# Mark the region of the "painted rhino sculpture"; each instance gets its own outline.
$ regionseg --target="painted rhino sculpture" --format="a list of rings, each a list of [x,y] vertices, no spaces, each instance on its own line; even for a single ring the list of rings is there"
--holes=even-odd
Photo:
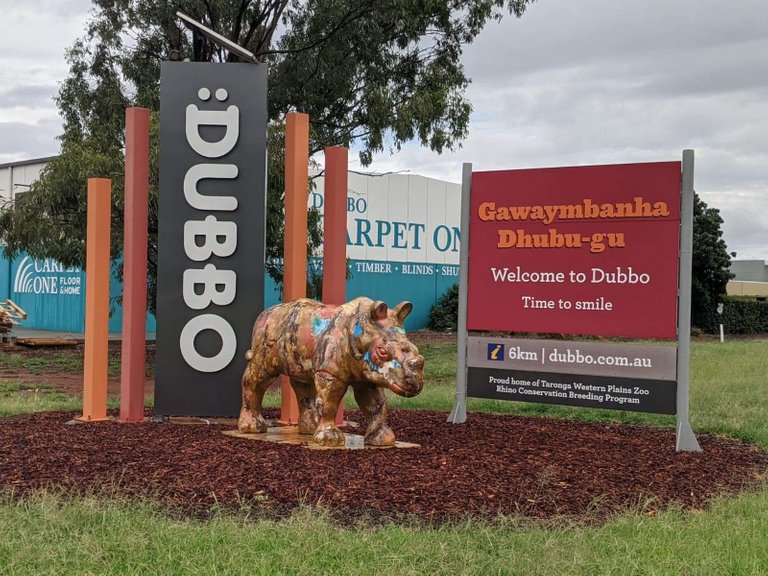
[[[411,397],[420,393],[423,386],[424,358],[406,336],[403,323],[413,307],[410,302],[402,302],[390,310],[384,302],[358,298],[339,306],[326,305],[308,298],[274,306],[264,311],[257,319],[253,329],[251,346],[246,355],[247,364],[242,380],[243,403],[238,422],[239,431],[245,433],[261,433],[266,431],[267,423],[261,414],[263,396],[278,375],[287,375],[297,398],[299,414],[298,426],[300,434],[312,434],[315,442],[326,447],[344,445],[344,435],[335,425],[338,407],[348,387],[352,387],[356,401],[369,422],[365,435],[365,444],[377,446],[389,446],[395,444],[395,434],[386,424],[388,410],[385,392],[387,388],[400,396]]]

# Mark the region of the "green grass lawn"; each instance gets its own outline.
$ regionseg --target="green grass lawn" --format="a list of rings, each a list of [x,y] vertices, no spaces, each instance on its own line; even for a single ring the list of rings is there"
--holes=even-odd
[[[70,349],[64,349],[51,354],[42,354],[37,357],[25,355],[19,355],[11,353],[0,353],[0,371],[13,371],[24,370],[36,374],[59,372],[67,373],[78,372],[82,372],[83,368],[83,358],[81,354],[76,354]]]
[[[0,381],[0,417],[5,417],[17,414],[24,414],[47,411],[77,410],[83,407],[81,398],[66,395],[54,388],[44,384],[36,385],[23,384],[19,382],[10,380],[11,381]]]
[[[0,501],[0,574],[307,574],[406,574],[636,575],[768,575],[768,486],[756,492],[719,500],[705,511],[666,510],[651,518],[640,513],[623,515],[597,527],[564,520],[544,523],[511,517],[492,522],[473,521],[432,528],[411,524],[339,526],[318,509],[301,509],[284,522],[260,519],[257,512],[245,510],[240,514],[221,513],[206,521],[173,519],[152,503],[127,503],[114,499],[72,499],[47,493],[21,501],[7,493]],[[746,439],[768,449],[768,398],[765,393],[768,364],[768,340],[745,341],[694,343],[692,352],[691,423],[696,433],[718,433]],[[427,344],[420,347],[427,359],[425,391],[414,399],[390,398],[394,407],[449,411],[454,402],[455,344]],[[468,412],[485,410],[504,413],[674,426],[674,418],[645,414],[469,399]],[[7,383],[0,385],[0,415],[43,410],[78,409],[80,400],[66,397],[49,388]],[[355,406],[351,393],[346,406]]]
[[[65,348],[41,351],[39,356],[8,353],[0,353],[0,373],[9,372],[15,372],[21,370],[34,374],[59,373],[82,373],[84,366],[83,352],[81,348]],[[113,351],[108,358],[108,376],[120,376],[120,354]],[[152,367],[148,365],[147,370],[148,375],[152,375]]]

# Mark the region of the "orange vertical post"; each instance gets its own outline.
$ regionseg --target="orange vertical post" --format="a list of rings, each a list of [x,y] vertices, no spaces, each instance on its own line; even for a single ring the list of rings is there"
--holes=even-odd
[[[149,144],[150,113],[148,109],[132,107],[126,109],[125,196],[124,226],[123,301],[120,401],[120,422],[138,422],[143,420],[144,406],[147,288],[147,276]]]
[[[86,303],[83,408],[82,421],[95,421],[106,420],[108,353],[109,287],[110,281],[110,235],[111,213],[111,183],[109,179],[94,178],[88,180],[87,201]]]
[[[341,147],[327,147],[325,151],[324,221],[323,230],[323,268],[322,299],[327,304],[342,305],[346,300],[346,226],[348,177],[348,149]],[[344,409],[342,400],[336,418],[336,425],[342,425],[344,421]]]
[[[289,302],[306,296],[307,268],[307,240],[308,176],[309,148],[309,115],[301,113],[291,113],[286,116],[285,203],[284,255],[283,300]],[[298,408],[297,401],[287,377],[281,376],[281,422],[294,424],[298,423]]]

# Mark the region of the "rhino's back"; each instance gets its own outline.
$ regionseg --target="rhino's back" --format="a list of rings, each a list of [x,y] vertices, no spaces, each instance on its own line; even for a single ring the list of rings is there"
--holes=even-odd
[[[301,299],[295,301],[276,305],[264,311],[256,321],[252,336],[252,347],[253,355],[260,355],[264,362],[270,366],[270,370],[296,377],[310,377],[313,368],[312,361],[319,338],[333,321],[337,307],[326,305],[311,299]]]

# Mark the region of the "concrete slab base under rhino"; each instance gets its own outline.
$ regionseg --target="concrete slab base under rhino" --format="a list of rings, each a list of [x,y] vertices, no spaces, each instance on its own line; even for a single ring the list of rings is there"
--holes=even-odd
[[[338,446],[324,446],[314,443],[312,435],[299,434],[298,426],[276,426],[268,428],[266,433],[256,434],[239,432],[238,430],[228,430],[223,432],[224,435],[251,440],[265,441],[269,442],[302,445],[307,448],[324,450],[343,449],[369,449],[404,448],[402,449],[421,448],[418,444],[396,441],[394,446],[373,446],[364,444],[364,436],[356,434],[344,433],[345,444]]]

